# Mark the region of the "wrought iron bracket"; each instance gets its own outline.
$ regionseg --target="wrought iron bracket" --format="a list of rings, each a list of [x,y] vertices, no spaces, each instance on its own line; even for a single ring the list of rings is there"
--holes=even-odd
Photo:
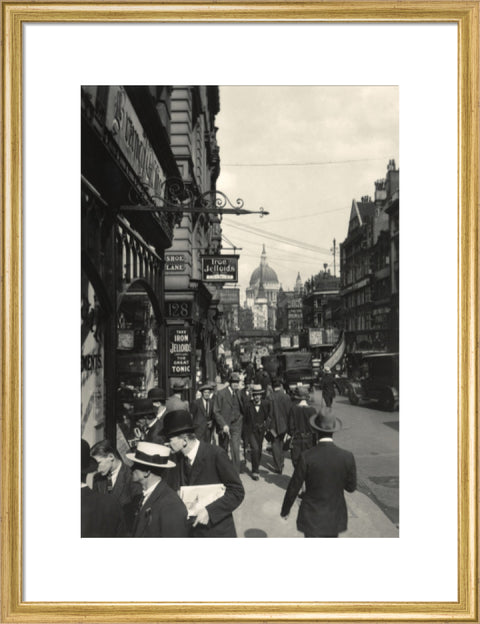
[[[256,211],[244,209],[244,201],[238,198],[233,204],[224,192],[218,191],[208,191],[200,195],[195,194],[193,190],[180,179],[170,178],[161,183],[161,195],[148,193],[153,203],[136,203],[120,206],[120,212],[167,212],[182,213],[233,214],[239,215],[250,214],[258,214],[262,217],[269,214],[263,207]]]

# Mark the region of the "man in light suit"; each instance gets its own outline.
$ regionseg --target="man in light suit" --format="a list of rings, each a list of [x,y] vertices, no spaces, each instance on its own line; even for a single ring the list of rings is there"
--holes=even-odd
[[[164,480],[165,474],[176,465],[169,459],[171,449],[163,445],[141,441],[133,453],[127,453],[127,458],[134,463],[131,468],[133,480],[141,485],[143,493],[143,497],[133,525],[133,537],[188,537],[187,510],[184,504],[176,492],[171,489]]]
[[[226,487],[223,495],[204,506],[198,505],[195,512],[191,529],[191,537],[237,537],[232,513],[241,503],[245,494],[240,478],[225,452],[220,446],[216,446],[197,440],[191,415],[186,411],[180,410],[166,414],[164,424],[164,431],[169,441],[169,446],[176,455],[177,466],[172,472],[175,477],[171,482],[176,490],[183,486],[196,486],[216,484],[222,484]]]
[[[330,410],[326,414],[318,413],[310,418],[310,425],[318,431],[319,440],[316,446],[305,451],[301,455],[286,491],[280,515],[286,519],[304,481],[306,487],[300,506],[297,519],[297,529],[304,533],[305,537],[338,537],[338,533],[347,530],[347,510],[344,491],[353,492],[356,488],[356,466],[353,454],[349,451],[340,448],[335,445],[332,438],[333,433],[341,428],[341,420],[334,418]]]
[[[97,471],[93,479],[93,491],[109,495],[116,499],[121,505],[124,515],[126,525],[128,530],[132,528],[135,510],[141,497],[141,487],[132,481],[132,476],[129,467],[122,461],[118,452],[109,441],[105,439],[95,444],[90,451],[91,456],[98,464]]]
[[[227,386],[215,394],[213,412],[216,423],[219,436],[219,445],[227,452],[230,445],[232,463],[239,474],[240,471],[240,445],[242,430],[242,423],[243,419],[240,399],[239,394],[240,375],[237,373],[232,373]]]
[[[211,444],[212,439],[214,422],[213,417],[213,401],[212,396],[213,385],[209,383],[205,383],[198,388],[202,396],[192,403],[191,412],[195,429],[195,434],[198,439]]]

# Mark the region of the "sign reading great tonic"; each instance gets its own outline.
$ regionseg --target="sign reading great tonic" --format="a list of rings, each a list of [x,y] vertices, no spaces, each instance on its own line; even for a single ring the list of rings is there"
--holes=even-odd
[[[238,255],[220,255],[214,256],[202,256],[202,277],[203,281],[212,282],[238,282]]]
[[[180,377],[190,377],[192,370],[192,336],[190,327],[170,327],[168,331],[169,341],[168,348],[169,370],[169,376]]]

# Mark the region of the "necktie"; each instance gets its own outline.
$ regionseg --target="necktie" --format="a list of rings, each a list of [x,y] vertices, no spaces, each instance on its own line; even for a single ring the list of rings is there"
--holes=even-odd
[[[184,456],[184,470],[187,483],[188,484],[190,479],[191,469],[192,464],[190,458],[186,456]]]
[[[110,493],[113,489],[113,483],[111,475],[108,475],[107,478],[107,492]]]
[[[209,399],[206,399],[205,404],[206,402],[205,407],[206,415],[209,416],[210,410],[210,403]]]

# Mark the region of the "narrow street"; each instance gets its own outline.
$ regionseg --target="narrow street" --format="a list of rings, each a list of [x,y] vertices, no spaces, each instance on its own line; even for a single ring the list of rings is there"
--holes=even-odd
[[[335,398],[334,406],[337,416],[343,421],[344,429],[334,435],[334,441],[339,446],[352,451],[356,457],[358,485],[357,491],[351,494],[346,493],[348,512],[348,530],[339,537],[349,538],[358,537],[398,537],[399,497],[398,412],[385,412],[378,409],[373,404],[362,406],[352,406],[346,397]],[[244,501],[234,514],[238,537],[304,537],[295,527],[299,501],[295,504],[287,520],[280,518],[280,509],[293,469],[288,452],[283,475],[272,473],[271,455],[264,449],[260,472],[260,481],[256,482],[251,479],[250,464],[248,460],[246,470],[241,476],[246,492]]]

